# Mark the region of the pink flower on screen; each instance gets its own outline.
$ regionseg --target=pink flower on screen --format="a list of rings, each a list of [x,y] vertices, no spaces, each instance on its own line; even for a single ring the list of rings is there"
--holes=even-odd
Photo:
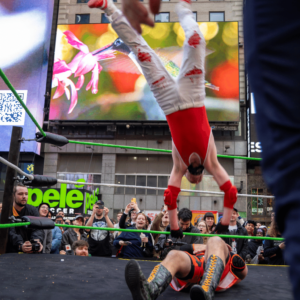
[[[92,86],[92,93],[95,94],[98,92],[98,85],[99,75],[103,67],[97,62],[100,60],[114,58],[114,50],[109,50],[104,53],[101,53],[94,55],[89,51],[88,46],[81,42],[76,37],[73,33],[69,31],[65,31],[64,33],[67,39],[69,44],[80,51],[73,59],[68,65],[75,77],[79,77],[76,86],[77,90],[81,88],[84,82],[84,75],[92,70],[92,77],[90,81],[86,86],[86,90],[89,90]]]
[[[54,94],[53,99],[57,99],[65,93],[69,101],[70,99],[70,91],[67,86],[70,86],[72,91],[71,102],[68,112],[68,114],[72,112],[76,105],[77,104],[78,96],[76,88],[74,84],[69,78],[69,77],[72,73],[72,71],[65,61],[59,59],[54,63],[53,70],[53,76],[52,81],[53,86],[57,86],[57,88]]]

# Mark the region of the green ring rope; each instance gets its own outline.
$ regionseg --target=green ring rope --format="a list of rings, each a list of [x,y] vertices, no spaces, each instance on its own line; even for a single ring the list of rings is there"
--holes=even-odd
[[[22,223],[16,223],[4,224],[0,224],[0,229],[3,228],[17,227],[26,226],[32,224],[29,222],[26,222]]]
[[[160,234],[170,234],[170,232],[164,231],[156,231],[148,230],[132,229],[134,230],[127,229],[103,227],[81,226],[62,224],[56,224],[54,225],[58,227],[77,228],[81,229],[98,230],[114,231],[129,232],[147,233]],[[246,236],[228,235],[220,234],[222,235],[210,234],[192,233],[188,232],[184,232],[184,235],[193,236],[198,236],[209,237],[218,236],[222,238],[247,239],[266,240],[273,240],[282,241],[285,239],[283,238],[266,237],[252,236]],[[30,221],[25,223],[20,223],[4,224],[0,224],[0,228],[5,228],[21,226],[30,225]]]
[[[140,150],[147,151],[151,151],[168,153],[172,153],[172,150],[163,149],[147,148],[141,147],[127,146],[108,144],[97,143],[87,142],[83,142],[79,141],[69,140],[69,143],[87,145],[99,146],[126,149]],[[8,87],[13,93],[22,106],[25,110],[31,119],[45,138],[46,134],[40,126],[27,107],[21,99],[16,91],[4,73],[0,67],[0,75]],[[256,161],[260,161],[262,159],[260,158],[246,157],[242,156],[238,156],[220,155],[220,154],[216,156],[218,157],[225,158],[240,159]]]
[[[129,149],[137,150],[150,151],[161,152],[168,153],[172,153],[172,150],[162,149],[150,148],[138,147],[121,145],[107,144],[100,143],[86,142],[79,141],[69,140],[69,143],[86,145],[97,146],[110,147],[114,148]],[[226,158],[240,159],[249,160],[260,161],[261,159],[262,158],[257,158],[240,156],[236,156],[222,155],[218,154],[217,156],[219,157]]]

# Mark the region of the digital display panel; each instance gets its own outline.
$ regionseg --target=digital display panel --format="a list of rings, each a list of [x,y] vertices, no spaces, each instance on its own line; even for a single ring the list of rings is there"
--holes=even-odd
[[[57,29],[54,66],[49,120],[130,120],[134,121],[149,120],[166,120],[147,83],[132,52],[122,41],[118,40],[118,36],[110,24],[78,24],[74,25],[59,25]],[[222,121],[226,122],[239,121],[239,72],[238,49],[238,22],[205,22],[198,23],[206,41],[206,95],[205,104],[209,121]],[[179,23],[156,23],[154,28],[144,26],[142,36],[161,59],[168,71],[176,78],[180,70],[183,53],[183,45],[185,38],[184,32]],[[106,55],[95,57],[99,49],[113,49],[114,51],[101,51]]]
[[[1,42],[0,53],[0,66],[3,71],[33,115],[41,126],[43,120],[44,98],[46,86],[48,63],[48,58],[53,14],[54,0],[1,0],[0,5],[0,38]],[[0,151],[4,152],[9,151],[12,128],[12,126],[23,126],[23,137],[26,139],[35,139],[36,127],[2,79],[0,77],[0,124],[1,128],[0,133]],[[26,152],[34,152],[39,154],[40,150],[40,144],[34,142],[25,142],[21,144],[21,151]]]

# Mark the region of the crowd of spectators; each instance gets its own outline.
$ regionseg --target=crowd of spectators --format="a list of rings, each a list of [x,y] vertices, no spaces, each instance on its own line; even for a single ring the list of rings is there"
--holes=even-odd
[[[215,216],[212,212],[208,212],[201,218],[196,219],[196,224],[192,224],[192,212],[187,208],[183,208],[178,211],[179,226],[183,232],[183,239],[175,239],[165,232],[170,231],[168,210],[166,206],[162,207],[161,211],[156,215],[153,221],[140,209],[134,199],[121,211],[117,213],[116,221],[109,219],[109,210],[101,200],[96,201],[90,216],[77,215],[70,220],[61,210],[53,217],[49,204],[43,203],[37,208],[27,204],[28,196],[28,190],[23,184],[17,184],[14,188],[14,199],[12,211],[12,215],[17,218],[26,215],[52,219],[58,225],[51,229],[30,229],[23,227],[13,227],[9,229],[7,252],[13,252],[53,254],[85,256],[95,256],[156,259],[165,257],[170,250],[177,249],[186,244],[206,244],[209,238],[206,234],[213,234],[217,223]],[[238,209],[233,209],[228,231],[223,233],[237,237],[235,238],[222,238],[230,247],[232,253],[240,255],[247,263],[281,265],[285,264],[283,253],[285,248],[285,242],[274,240],[268,240],[252,237],[281,237],[272,212],[272,221],[269,228],[261,223],[250,220],[245,221],[239,214]],[[59,226],[64,224],[94,227],[92,230]],[[131,232],[124,231],[96,230],[100,227],[104,228],[123,229],[130,229]],[[205,236],[197,236],[185,235],[184,232],[201,233]],[[242,235],[249,236],[249,239],[237,238]],[[149,230],[162,233],[151,234]],[[135,230],[146,230],[142,233]]]

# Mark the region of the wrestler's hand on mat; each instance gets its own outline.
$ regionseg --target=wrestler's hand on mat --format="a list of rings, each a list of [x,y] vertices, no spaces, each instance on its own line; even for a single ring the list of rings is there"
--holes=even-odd
[[[195,255],[199,253],[207,251],[206,250],[206,245],[202,244],[193,244],[194,249],[193,254],[195,254]]]
[[[175,238],[179,238],[181,239],[183,238],[183,234],[181,228],[176,229],[178,230],[172,230],[172,229],[170,230],[171,234],[171,237]]]
[[[122,3],[122,9],[123,13],[133,28],[140,34],[142,33],[141,24],[145,24],[152,27],[154,26],[154,22],[152,18],[150,17],[147,9],[144,5],[144,4],[139,1],[141,0],[123,0]],[[159,11],[160,0],[150,0],[149,4],[152,13],[157,14]]]
[[[32,243],[31,245],[30,241],[27,241],[23,243],[22,247],[22,251],[25,253],[32,253]]]

